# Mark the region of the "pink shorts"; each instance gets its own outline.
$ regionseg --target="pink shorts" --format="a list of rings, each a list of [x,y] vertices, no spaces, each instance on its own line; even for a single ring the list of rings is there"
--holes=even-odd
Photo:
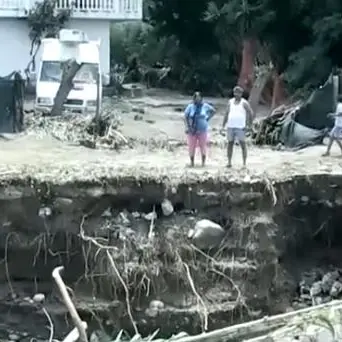
[[[206,155],[207,149],[207,144],[208,136],[207,132],[201,132],[203,133],[192,134],[188,134],[187,137],[189,153],[190,157],[194,157],[196,150],[197,144],[199,147],[202,155]]]

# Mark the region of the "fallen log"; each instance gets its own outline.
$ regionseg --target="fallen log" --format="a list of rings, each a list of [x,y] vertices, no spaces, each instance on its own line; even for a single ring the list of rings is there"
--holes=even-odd
[[[342,301],[333,301],[328,303],[292,312],[268,317],[268,316],[261,319],[224,328],[194,336],[187,337],[177,340],[177,342],[232,342],[237,341],[260,342],[273,341],[265,339],[269,337],[270,333],[283,328],[291,328],[299,325],[304,322],[310,322],[310,318],[316,318],[323,315],[326,315],[331,309],[336,310],[342,310]]]

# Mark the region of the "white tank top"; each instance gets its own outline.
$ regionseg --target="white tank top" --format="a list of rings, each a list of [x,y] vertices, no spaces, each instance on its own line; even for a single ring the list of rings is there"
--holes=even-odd
[[[235,99],[234,98],[229,100],[230,108],[227,125],[228,128],[240,128],[242,129],[246,127],[246,111],[244,107],[244,102],[246,101],[242,98],[238,104],[235,103]]]

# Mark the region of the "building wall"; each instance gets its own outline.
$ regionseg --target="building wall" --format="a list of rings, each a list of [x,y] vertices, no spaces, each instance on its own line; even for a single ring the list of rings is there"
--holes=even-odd
[[[14,70],[23,72],[27,66],[30,60],[29,52],[30,50],[31,42],[28,36],[29,32],[26,19],[4,18],[0,18],[0,42],[1,46],[0,61],[0,77],[3,77],[9,74]],[[87,33],[88,37],[92,40],[101,39],[100,54],[101,69],[103,73],[109,73],[110,65],[109,33],[110,25],[110,20],[82,19],[71,19],[68,26],[70,28],[82,30]],[[40,56],[38,52],[36,60],[37,67],[38,67]]]

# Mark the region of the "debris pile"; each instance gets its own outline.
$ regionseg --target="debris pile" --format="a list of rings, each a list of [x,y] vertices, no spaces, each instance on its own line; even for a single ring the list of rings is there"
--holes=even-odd
[[[25,115],[25,120],[26,132],[37,137],[51,136],[60,141],[78,144],[91,148],[99,147],[116,150],[129,145],[129,141],[121,134],[119,129],[122,124],[120,115],[114,110],[108,108],[103,110],[99,119],[96,119],[93,114],[88,114],[82,115],[80,114],[66,113],[61,116],[57,116],[53,117],[33,112]]]
[[[314,145],[320,144],[330,128],[333,126],[333,121],[329,114],[335,112],[336,105],[334,101],[334,87],[331,76],[324,85],[312,92],[306,101],[300,101],[288,106],[280,106],[275,110],[255,128],[254,133],[255,142],[260,145],[265,144],[276,146],[279,149],[285,148],[290,149],[299,149]]]
[[[338,269],[334,270],[323,275],[318,271],[307,272],[303,274],[303,277],[299,284],[299,298],[295,301],[293,307],[298,308],[322,304],[332,301],[330,300],[341,299],[342,297],[342,272]]]

